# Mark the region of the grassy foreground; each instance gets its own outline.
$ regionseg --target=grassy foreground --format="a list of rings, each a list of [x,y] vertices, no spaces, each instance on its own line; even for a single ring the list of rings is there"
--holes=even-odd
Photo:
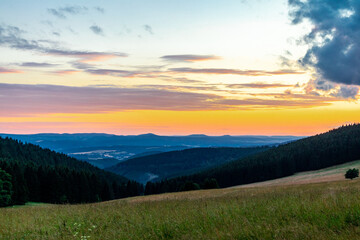
[[[134,239],[328,239],[360,239],[360,181],[356,180],[339,182],[310,184],[306,185],[224,189],[159,195],[133,198],[96,204],[76,205],[44,205],[20,208],[12,208],[0,209],[0,240],[29,239],[97,239],[101,240]]]

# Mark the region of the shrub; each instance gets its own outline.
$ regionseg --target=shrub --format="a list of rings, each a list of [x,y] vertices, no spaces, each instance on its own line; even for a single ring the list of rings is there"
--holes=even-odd
[[[358,169],[352,168],[354,169],[348,169],[345,175],[345,178],[353,180],[352,179],[359,177],[359,169]]]

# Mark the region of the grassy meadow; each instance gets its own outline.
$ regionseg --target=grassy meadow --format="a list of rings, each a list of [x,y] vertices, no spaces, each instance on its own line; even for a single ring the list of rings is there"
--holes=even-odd
[[[96,239],[100,240],[131,239],[328,239],[360,239],[360,180],[345,180],[330,183],[315,183],[303,185],[244,188],[233,188],[157,195],[132,198],[95,204],[73,205],[32,205],[19,208],[8,208],[0,209],[0,240],[29,239]]]

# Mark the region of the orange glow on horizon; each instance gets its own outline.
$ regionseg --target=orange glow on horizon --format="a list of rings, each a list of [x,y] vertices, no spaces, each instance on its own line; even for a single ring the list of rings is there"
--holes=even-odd
[[[90,114],[47,114],[29,117],[5,117],[0,118],[0,132],[13,133],[27,133],[50,132],[68,133],[85,132],[97,132],[126,135],[147,133],[150,132],[161,135],[183,135],[194,134],[221,135],[290,135],[307,136],[321,133],[348,123],[360,122],[360,111],[355,111],[352,109],[335,109],[327,107],[321,107],[309,109],[276,110],[222,111],[165,111],[143,110]]]

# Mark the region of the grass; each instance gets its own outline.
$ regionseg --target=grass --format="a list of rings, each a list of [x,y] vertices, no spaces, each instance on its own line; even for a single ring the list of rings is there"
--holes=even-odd
[[[48,205],[47,203],[35,202],[28,202],[24,205],[17,205],[6,207],[9,208],[19,208],[30,207],[39,206]]]
[[[95,204],[73,205],[43,205],[21,208],[10,208],[0,209],[0,240],[31,239],[97,239],[101,240],[134,239],[303,239],[360,239],[360,180],[346,180],[338,182],[310,184],[304,185],[221,189],[149,196],[132,198]]]

